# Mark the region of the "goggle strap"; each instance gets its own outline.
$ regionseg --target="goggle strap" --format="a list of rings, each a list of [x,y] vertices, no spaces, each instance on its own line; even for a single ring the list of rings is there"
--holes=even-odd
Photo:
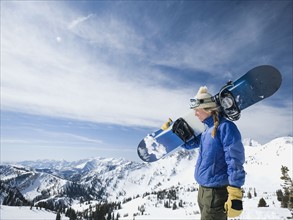
[[[216,101],[214,97],[208,97],[210,98],[200,99],[191,98],[190,101],[191,102],[190,105],[191,108],[194,108],[200,105],[201,104],[207,103],[211,103]]]

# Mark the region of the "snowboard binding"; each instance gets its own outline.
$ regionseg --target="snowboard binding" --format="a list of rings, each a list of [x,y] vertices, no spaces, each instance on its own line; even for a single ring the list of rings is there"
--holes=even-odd
[[[218,104],[221,108],[221,112],[223,113],[224,117],[228,118],[229,120],[234,121],[238,120],[240,117],[241,110],[239,108],[234,97],[230,91],[228,89],[234,86],[233,82],[231,81],[229,81],[220,91],[215,97],[216,100]]]
[[[194,131],[183,118],[178,118],[174,123],[172,127],[172,131],[180,138],[186,143],[193,137],[196,138]]]

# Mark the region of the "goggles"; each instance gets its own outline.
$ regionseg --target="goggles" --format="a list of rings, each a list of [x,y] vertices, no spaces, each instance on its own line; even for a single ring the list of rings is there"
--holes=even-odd
[[[214,102],[212,98],[200,99],[191,98],[190,101],[190,109],[193,109],[200,106],[200,105],[205,103],[205,104]]]

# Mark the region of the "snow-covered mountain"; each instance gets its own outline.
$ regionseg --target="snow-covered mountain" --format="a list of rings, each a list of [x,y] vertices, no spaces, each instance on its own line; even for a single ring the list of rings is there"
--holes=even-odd
[[[242,143],[245,145],[243,146],[257,147],[261,146],[261,144],[254,140],[250,138],[245,138],[247,139],[242,140]]]
[[[167,158],[156,163],[152,164],[141,163],[129,161],[123,159],[103,158],[96,158],[74,162],[46,161],[26,161],[15,164],[0,165],[1,175],[1,180],[13,187],[17,187],[20,191],[28,200],[32,200],[39,196],[43,195],[45,190],[49,195],[57,195],[61,191],[65,191],[67,186],[73,183],[77,183],[86,188],[91,188],[96,195],[92,194],[92,199],[105,199],[114,201],[141,194],[170,187],[174,185],[174,180],[178,178],[175,183],[182,181],[193,184],[193,177],[192,173],[194,168],[194,162],[196,155],[193,151],[189,151],[181,150]],[[186,175],[186,170],[190,170],[190,175]],[[99,198],[95,197],[99,194]]]
[[[198,184],[194,181],[193,174],[197,156],[197,150],[187,151],[182,149],[167,157],[155,163],[148,164],[129,161],[123,159],[103,158],[95,158],[73,162],[59,161],[27,161],[14,164],[4,164],[0,165],[1,177],[1,183],[8,187],[16,187],[26,200],[32,201],[36,204],[41,201],[59,202],[66,206],[70,205],[81,212],[89,208],[89,204],[84,201],[94,201],[122,202],[122,208],[119,212],[124,216],[130,216],[144,213],[150,218],[154,217],[157,209],[161,213],[165,210],[163,202],[174,191],[176,195],[172,204],[176,203],[182,207],[173,211],[180,215],[197,217],[198,211],[196,201]],[[281,167],[286,165],[289,169],[289,174],[292,179],[292,154],[293,144],[292,137],[282,137],[273,140],[265,145],[261,145],[255,141],[248,139],[244,141],[246,154],[245,168],[247,175],[244,187],[245,193],[254,190],[259,197],[249,200],[246,204],[256,207],[260,197],[266,197],[277,209],[280,205],[276,198],[276,190],[281,189]],[[8,193],[2,191],[1,197],[1,204]],[[138,210],[138,206],[144,208],[144,212]],[[244,213],[243,217],[250,218],[249,214]]]

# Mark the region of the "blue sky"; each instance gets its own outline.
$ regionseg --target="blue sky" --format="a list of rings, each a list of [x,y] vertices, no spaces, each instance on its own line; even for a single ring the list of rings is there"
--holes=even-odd
[[[292,135],[292,1],[1,1],[1,161],[11,161],[45,159],[56,159],[75,160],[93,157],[122,157],[132,160],[138,160],[136,153],[137,144],[147,133],[156,129],[169,117],[175,118],[188,111],[189,98],[194,96],[200,86],[207,85],[210,92],[214,94],[229,80],[236,79],[255,66],[266,64],[272,65],[279,69],[283,77],[283,82],[279,91],[271,97],[242,112],[242,118],[236,122],[244,138],[252,138],[263,144],[276,137]]]

